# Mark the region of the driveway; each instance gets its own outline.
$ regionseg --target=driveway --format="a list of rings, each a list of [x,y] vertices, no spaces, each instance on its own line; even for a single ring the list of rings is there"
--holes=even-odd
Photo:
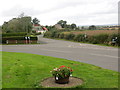
[[[39,42],[43,44],[29,45],[3,45],[2,47],[2,51],[13,52],[22,52],[36,54],[50,56],[71,60],[87,63],[102,67],[104,68],[113,70],[118,71],[118,58],[119,58],[118,55],[118,48],[109,47],[103,46],[94,45],[90,44],[77,43],[73,42],[60,40],[56,40],[44,38],[41,37],[43,36],[39,36]]]

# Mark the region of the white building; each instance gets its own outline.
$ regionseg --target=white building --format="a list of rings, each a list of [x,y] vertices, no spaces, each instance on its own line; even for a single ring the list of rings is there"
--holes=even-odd
[[[40,33],[40,31],[42,35],[43,34],[47,31],[48,31],[48,29],[44,27],[40,26],[42,25],[37,24],[33,24],[32,31],[36,31],[36,33]]]

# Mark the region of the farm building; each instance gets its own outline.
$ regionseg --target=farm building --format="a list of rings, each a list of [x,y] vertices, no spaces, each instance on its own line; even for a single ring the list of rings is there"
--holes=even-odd
[[[55,24],[55,28],[58,29],[62,29],[62,26],[59,24]]]
[[[39,33],[44,34],[47,30],[48,32],[48,29],[38,24],[33,24],[32,31],[36,31],[36,33]]]

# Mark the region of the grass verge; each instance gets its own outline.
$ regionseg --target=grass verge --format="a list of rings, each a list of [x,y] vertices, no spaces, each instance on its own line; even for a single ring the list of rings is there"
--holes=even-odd
[[[50,72],[54,67],[58,67],[62,65],[68,66],[72,68],[73,68],[74,72],[73,71],[73,76],[80,78],[82,78],[85,82],[86,83],[81,87],[83,88],[118,88],[118,72],[106,69],[104,69],[100,67],[89,64],[87,64],[79,62],[69,60],[58,58],[33,54],[24,53],[6,52],[2,52],[3,68],[2,69],[3,72],[2,73],[3,82],[2,84],[3,88],[42,88],[42,86],[40,84],[41,81],[46,78],[52,76]],[[80,87],[82,86],[78,86],[74,88],[82,88]]]

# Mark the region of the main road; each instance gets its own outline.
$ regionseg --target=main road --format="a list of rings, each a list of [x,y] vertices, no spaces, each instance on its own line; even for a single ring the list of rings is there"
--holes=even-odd
[[[118,48],[109,47],[103,46],[94,45],[90,44],[86,44],[73,42],[60,40],[56,40],[44,38],[43,39],[40,35],[39,38],[39,42],[42,44],[30,45],[32,44],[26,45],[2,45],[2,51],[13,52],[22,52],[36,54],[50,56],[71,60],[87,63],[102,67],[104,68],[113,70],[118,71],[118,60],[120,57],[118,57]]]

